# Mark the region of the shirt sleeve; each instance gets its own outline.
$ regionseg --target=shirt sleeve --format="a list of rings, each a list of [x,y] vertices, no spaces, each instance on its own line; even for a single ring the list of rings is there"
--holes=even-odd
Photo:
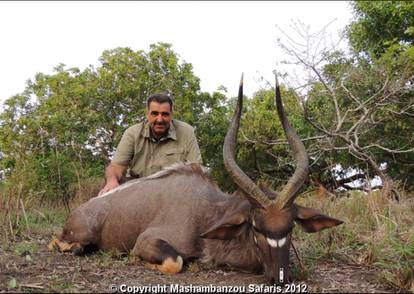
[[[194,133],[193,131],[189,139],[188,146],[188,150],[187,154],[186,161],[191,162],[200,163],[198,164],[203,164],[201,154],[196,137]]]
[[[134,153],[134,137],[129,128],[124,133],[118,145],[113,158],[112,162],[125,166],[129,166],[131,160],[132,160]]]

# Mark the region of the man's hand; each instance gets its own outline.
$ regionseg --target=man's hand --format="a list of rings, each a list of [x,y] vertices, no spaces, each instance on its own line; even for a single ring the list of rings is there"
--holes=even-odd
[[[119,180],[125,172],[127,168],[127,166],[120,165],[112,162],[107,166],[105,173],[106,179],[106,183],[103,189],[98,193],[98,197],[112,190],[120,185]]]
[[[98,196],[100,196],[114,189],[120,185],[118,181],[115,179],[111,181],[108,181],[104,187],[98,194]]]

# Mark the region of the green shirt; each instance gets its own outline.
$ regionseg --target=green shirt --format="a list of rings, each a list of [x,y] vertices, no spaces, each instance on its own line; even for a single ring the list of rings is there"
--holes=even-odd
[[[194,162],[202,164],[202,160],[198,144],[195,136],[193,127],[186,123],[178,120],[173,120],[170,125],[167,135],[159,140],[155,140],[151,135],[149,122],[142,122],[129,127],[124,133],[114,155],[112,161],[118,164],[129,167],[129,176],[136,177],[144,177],[152,174],[171,164],[179,162]]]

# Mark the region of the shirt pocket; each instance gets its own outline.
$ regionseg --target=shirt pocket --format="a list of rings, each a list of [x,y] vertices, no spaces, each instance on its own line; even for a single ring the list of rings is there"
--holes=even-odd
[[[165,152],[165,159],[167,164],[172,164],[178,162],[182,162],[184,159],[184,150],[181,148],[174,148],[176,149],[171,149]]]

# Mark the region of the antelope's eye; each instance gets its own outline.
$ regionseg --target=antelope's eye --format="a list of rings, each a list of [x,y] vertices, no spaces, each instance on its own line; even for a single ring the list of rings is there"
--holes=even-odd
[[[256,233],[266,236],[265,232],[260,229],[257,227],[256,226],[253,220],[253,231]]]
[[[257,246],[258,244],[258,239],[262,240],[266,239],[266,236],[260,231],[256,228],[254,228],[253,231],[254,231],[253,236],[254,241]]]

